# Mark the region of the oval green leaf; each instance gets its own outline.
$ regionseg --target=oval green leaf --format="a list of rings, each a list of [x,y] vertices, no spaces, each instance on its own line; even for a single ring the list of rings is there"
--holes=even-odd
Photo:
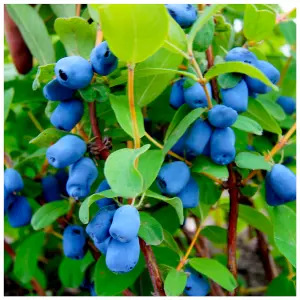
[[[266,161],[264,157],[264,156],[261,155],[248,152],[242,152],[238,153],[235,159],[235,162],[239,168],[242,168],[254,170],[265,170],[270,171],[272,167],[271,163]]]
[[[232,126],[233,127],[246,132],[252,133],[258,135],[262,135],[263,131],[262,127],[255,121],[250,118],[240,115],[239,115],[236,121]]]
[[[176,269],[171,269],[167,275],[167,276],[164,283],[164,289],[167,296],[178,296],[182,294],[185,288],[186,283],[187,279],[187,275],[186,273],[181,271],[177,271]]]

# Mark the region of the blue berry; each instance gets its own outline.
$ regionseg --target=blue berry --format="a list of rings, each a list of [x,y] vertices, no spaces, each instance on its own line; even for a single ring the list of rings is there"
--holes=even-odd
[[[62,199],[62,197],[60,194],[60,188],[59,183],[56,177],[52,175],[49,175],[43,178],[42,179],[42,183],[43,195],[46,202],[50,202]]]
[[[194,85],[184,90],[184,94],[185,102],[192,108],[206,107],[208,104],[206,95],[204,89],[200,83],[196,82]],[[206,86],[211,99],[212,95],[210,83],[207,83]]]
[[[172,151],[181,156],[184,156],[185,152],[185,142],[188,135],[188,131],[186,131],[179,139],[176,143],[171,149],[171,151]]]
[[[86,197],[90,193],[90,189],[93,183],[96,179],[98,175],[98,170],[94,163],[92,159],[84,157],[69,167],[69,178],[67,182],[67,191],[70,196],[77,200],[81,198]]]
[[[246,63],[253,65],[255,65],[257,62],[258,61],[256,55],[251,52],[247,49],[241,47],[237,47],[232,49],[226,54],[225,61],[238,61]]]
[[[54,176],[55,176],[57,180],[59,185],[60,191],[64,196],[68,196],[66,189],[66,185],[68,180],[69,175],[68,174],[64,169],[59,169]]]
[[[24,188],[24,185],[23,180],[19,172],[14,169],[10,168],[9,168],[5,170],[4,175],[4,184],[7,191],[7,193],[19,192],[20,191]]]
[[[190,4],[165,4],[166,8],[167,8],[169,13],[176,22],[183,28],[187,28],[189,27],[196,21],[197,17],[197,8]]]
[[[7,213],[8,215],[8,220],[11,226],[11,227],[16,228],[28,225],[30,223],[32,215],[32,210],[26,198],[22,196],[15,196],[14,202],[13,200],[8,207]]]
[[[74,89],[71,89],[65,86],[60,84],[57,79],[54,79],[44,86],[43,91],[44,96],[47,100],[54,101],[63,101],[71,98],[75,91]]]
[[[198,273],[197,273],[192,269],[187,267],[186,271],[190,273],[190,274],[187,279],[186,286],[184,291],[186,295],[191,296],[205,296],[209,293],[210,289],[210,286],[208,281],[202,276]]]
[[[172,85],[171,92],[169,102],[171,107],[175,109],[177,109],[185,103],[184,96],[184,89],[183,87],[184,79],[181,79],[177,81]]]
[[[200,191],[199,187],[196,181],[191,177],[188,183],[187,184],[181,191],[177,196],[178,197],[181,199],[182,203],[184,208],[193,208],[197,206],[199,201]]]
[[[86,143],[82,139],[77,136],[73,135],[66,135],[60,139],[54,144],[47,149],[46,156],[48,160],[49,164],[56,168],[63,168],[68,166],[78,161],[85,153],[87,148]]]
[[[238,115],[236,111],[233,109],[224,105],[215,105],[208,113],[208,119],[211,125],[212,125],[218,128],[225,128],[230,126],[234,124],[237,119]]]
[[[101,243],[95,242],[94,243],[97,249],[104,255],[106,255],[107,251],[107,249],[111,240],[111,237],[109,237],[102,242]]]
[[[11,203],[15,201],[17,196],[12,193],[8,193],[6,188],[4,185],[4,214],[6,214],[9,206],[10,206]]]
[[[81,119],[83,115],[84,111],[84,106],[81,100],[73,99],[71,100],[61,102],[57,107],[56,107],[51,116],[50,119],[51,124],[58,129],[68,131],[72,130],[75,126]]]
[[[56,63],[55,70],[56,77],[60,84],[65,86],[71,89],[81,89],[87,87],[90,83],[93,77],[93,70],[91,64],[85,59],[79,56],[72,56],[66,57],[61,59]]]
[[[271,206],[278,206],[284,204],[289,201],[286,201],[278,196],[273,189],[269,181],[268,176],[266,178],[265,184],[266,182],[266,200],[268,205]]]
[[[114,203],[113,199],[109,198],[101,198],[100,200],[96,201],[96,203],[100,209],[101,208],[110,205],[114,204]],[[99,193],[106,190],[110,190],[111,189],[106,179],[102,181],[98,187],[95,193]]]
[[[293,98],[284,96],[280,96],[277,100],[277,102],[282,108],[284,110],[286,114],[291,115],[296,111],[296,102]]]

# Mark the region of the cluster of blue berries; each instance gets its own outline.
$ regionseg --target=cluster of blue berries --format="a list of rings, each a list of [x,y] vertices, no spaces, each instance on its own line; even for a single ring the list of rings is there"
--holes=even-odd
[[[176,22],[183,28],[187,28],[191,26],[196,20],[198,15],[196,6],[194,6],[191,4],[165,4],[166,8],[167,8],[169,13]]]
[[[18,171],[12,168],[7,168],[4,173],[4,214],[8,214],[8,220],[11,226],[15,228],[21,227],[30,224],[31,219],[32,215],[32,210],[28,200],[23,196],[17,194],[22,191],[24,187],[24,183],[22,178]]]

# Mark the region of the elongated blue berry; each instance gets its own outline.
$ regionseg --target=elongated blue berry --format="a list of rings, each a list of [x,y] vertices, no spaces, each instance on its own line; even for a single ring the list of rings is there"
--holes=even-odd
[[[208,119],[211,125],[212,125],[218,128],[225,128],[230,126],[234,124],[237,119],[238,115],[236,111],[233,109],[224,105],[215,105],[208,113]]]
[[[5,170],[4,175],[4,184],[7,191],[7,193],[17,192],[21,191],[24,187],[23,179],[22,178],[19,172],[14,169],[10,168],[9,168]]]
[[[249,51],[248,49],[240,47],[238,47],[231,49],[227,54],[224,61],[238,61],[246,63],[253,65],[255,65],[257,62],[258,61],[256,55]]]
[[[287,202],[288,202],[278,196],[273,189],[269,181],[268,176],[266,178],[266,200],[268,205],[273,206],[278,206],[283,204]]]
[[[109,198],[101,198],[100,200],[96,201],[96,205],[97,204],[99,208],[105,207],[105,206],[114,204],[114,203],[113,199]],[[103,191],[111,189],[110,188],[110,187],[106,179],[102,181],[98,187],[95,193],[99,193]]]
[[[43,195],[46,202],[50,202],[55,201],[63,199],[62,198],[60,190],[59,183],[56,177],[52,175],[45,176],[47,177],[42,178],[42,183]]]
[[[108,247],[109,244],[112,238],[110,237],[107,238],[107,239],[100,243],[96,242],[94,242],[95,245],[98,250],[104,255],[106,255]]]
[[[26,198],[22,196],[16,196],[14,200],[15,201],[12,201],[8,207],[7,213],[8,215],[8,220],[11,226],[11,227],[16,228],[28,225],[30,223],[32,215],[32,210]]]
[[[6,215],[8,208],[13,201],[15,201],[17,196],[12,193],[8,193],[6,188],[4,185],[4,215],[5,213]]]
[[[285,112],[286,114],[290,115],[294,113],[296,109],[296,102],[293,98],[284,96],[280,96],[277,100],[277,102],[282,108]]]
[[[54,144],[47,149],[46,156],[48,160],[49,164],[56,168],[63,168],[75,163],[83,156],[86,151],[87,147],[85,142],[80,138],[74,135],[66,135],[60,139]]]
[[[192,108],[206,107],[208,104],[206,95],[204,89],[200,83],[196,82],[194,85],[184,90],[184,94],[185,102]],[[207,83],[206,86],[211,99],[212,95],[210,83]]]
[[[54,101],[63,101],[71,98],[75,91],[74,89],[71,89],[65,86],[60,84],[57,79],[54,79],[44,86],[43,91],[44,96],[47,100]]]
[[[185,103],[184,96],[184,89],[183,87],[184,79],[181,79],[177,81],[172,85],[171,92],[169,102],[171,107],[175,109],[177,109]]]
[[[65,195],[63,196],[68,196],[66,189],[66,185],[68,180],[69,175],[68,174],[64,169],[59,169],[54,176],[55,176],[58,181],[59,186],[61,194]]]
[[[187,184],[181,191],[177,196],[178,197],[181,199],[182,203],[184,208],[193,208],[197,206],[199,201],[200,191],[199,187],[196,181],[191,177],[188,183]]]
[[[197,17],[197,9],[191,4],[165,4],[166,8],[167,8],[169,13],[176,22],[183,28],[187,28],[189,27],[196,21]]]
[[[209,283],[206,278],[205,278],[191,268],[186,268],[186,271],[190,273],[190,274],[187,279],[186,286],[184,291],[186,295],[191,296],[205,296],[209,293],[210,289],[210,287]]]

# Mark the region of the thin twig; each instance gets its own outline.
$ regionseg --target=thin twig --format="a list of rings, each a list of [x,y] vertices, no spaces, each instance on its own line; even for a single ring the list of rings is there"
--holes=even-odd
[[[29,112],[27,113],[29,117],[34,125],[39,131],[39,132],[43,132],[44,130],[40,123],[39,122],[36,118],[32,113],[31,111],[27,111]]]
[[[78,16],[80,16],[81,8],[81,4],[76,4],[76,16],[80,17]]]
[[[212,90],[213,98],[217,101],[215,102],[220,103],[220,100],[218,90],[217,82],[215,76],[211,81]],[[208,69],[210,69],[214,64],[214,58],[212,50],[212,46],[210,45],[206,51],[206,55],[208,63]]]
[[[10,156],[10,155],[5,152],[4,153],[4,163],[7,168],[13,168],[13,162]]]
[[[260,287],[244,288],[240,288],[240,294],[243,295],[247,295],[257,293],[261,293],[266,291],[267,289],[267,287],[266,286],[262,286]]]

